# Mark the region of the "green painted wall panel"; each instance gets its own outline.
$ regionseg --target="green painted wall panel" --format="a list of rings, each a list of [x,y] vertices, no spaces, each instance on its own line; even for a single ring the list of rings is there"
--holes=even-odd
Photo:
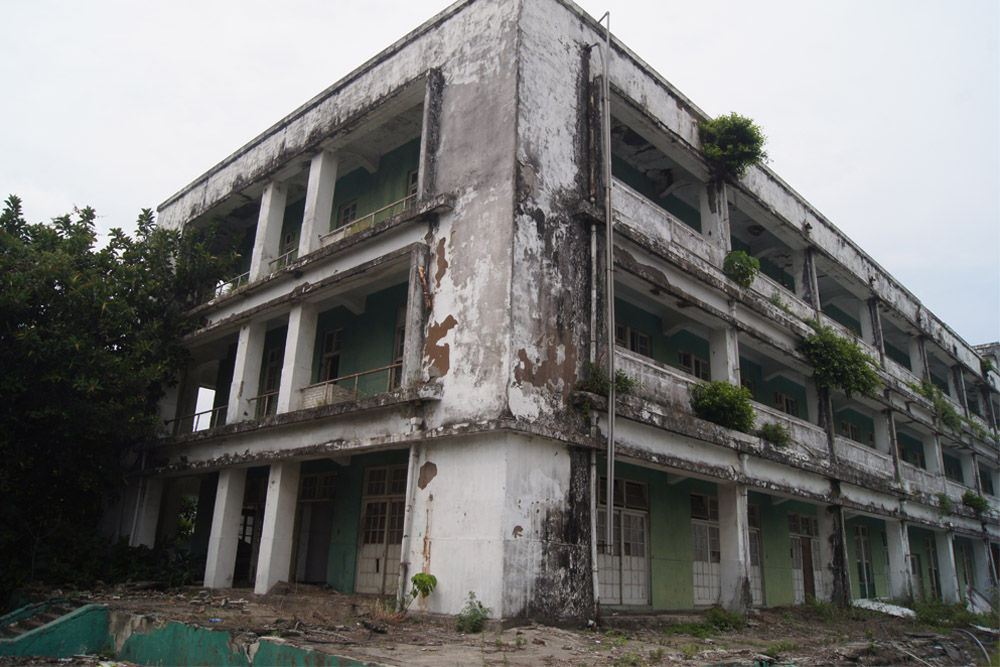
[[[861,324],[859,320],[836,306],[831,304],[827,304],[822,307],[822,312],[834,320],[855,333],[859,337],[861,334]]]
[[[859,436],[857,442],[870,447],[875,447],[875,436],[874,423],[873,419],[852,409],[844,409],[834,413],[834,420],[837,434],[850,438],[848,432],[844,427],[844,422],[858,426]]]
[[[21,656],[40,656],[63,657],[78,654],[92,654],[100,652],[110,646],[109,635],[109,618],[107,608],[95,605],[87,605],[75,610],[57,620],[38,627],[15,637],[0,639],[0,655]]]
[[[366,468],[373,467],[406,464],[408,459],[408,449],[354,456],[349,466],[339,467],[334,501],[334,512],[327,572],[327,583],[337,590],[344,593],[353,593],[357,558],[361,512],[362,487]]]
[[[797,414],[795,416],[805,420],[809,419],[806,388],[802,385],[782,376],[777,376],[768,381],[764,380],[762,370],[760,365],[740,356],[740,370],[741,378],[751,380],[754,385],[754,400],[762,404],[772,407],[777,407],[774,398],[775,392],[780,392],[792,398],[796,401]]]
[[[378,170],[373,174],[363,168],[359,168],[339,178],[335,186],[333,209],[329,229],[336,229],[339,225],[340,213],[345,204],[357,202],[356,219],[361,218],[381,208],[407,197],[407,177],[410,172],[417,169],[419,164],[419,137],[382,156],[379,162]]]

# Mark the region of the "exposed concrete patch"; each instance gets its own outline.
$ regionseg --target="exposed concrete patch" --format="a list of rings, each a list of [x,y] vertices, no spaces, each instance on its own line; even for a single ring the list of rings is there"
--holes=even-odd
[[[448,268],[448,262],[446,256],[446,239],[442,237],[437,244],[436,253],[436,270],[434,278],[436,288],[441,288],[441,282]]]
[[[437,475],[437,466],[432,462],[428,461],[423,464],[420,469],[418,483],[419,489],[424,490],[428,485]]]
[[[431,325],[428,330],[426,352],[432,376],[440,377],[446,375],[450,367],[450,347],[448,343],[441,344],[440,342],[458,323],[452,315],[448,315],[443,322]]]

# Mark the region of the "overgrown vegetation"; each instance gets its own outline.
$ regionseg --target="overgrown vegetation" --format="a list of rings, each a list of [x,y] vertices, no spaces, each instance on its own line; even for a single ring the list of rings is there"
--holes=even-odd
[[[994,370],[994,365],[991,358],[980,358],[980,368],[983,375],[986,376],[990,371]]]
[[[776,423],[764,423],[757,431],[757,435],[770,444],[777,448],[782,449],[791,444],[791,435],[789,430],[783,425]]]
[[[604,367],[597,363],[587,362],[584,369],[585,379],[581,380],[574,388],[578,391],[588,392],[604,396],[608,396],[610,388],[609,376]],[[615,376],[615,391],[617,395],[633,395],[640,386],[638,380],[620,369],[616,369]]]
[[[943,516],[950,514],[953,506],[952,500],[947,494],[938,492],[936,495],[940,515]]]
[[[862,351],[857,342],[841,336],[831,327],[822,325],[815,321],[809,321],[815,332],[801,341],[798,347],[813,368],[813,379],[818,387],[826,389],[839,389],[849,398],[856,394],[874,397],[881,387],[881,382],[875,370],[875,363]]]
[[[91,545],[104,499],[116,495],[123,487],[122,456],[131,446],[154,437],[162,426],[155,406],[186,361],[186,351],[175,342],[196,325],[185,315],[196,296],[230,272],[236,254],[215,252],[197,232],[183,233],[156,227],[149,209],[140,214],[134,239],[114,228],[105,247],[97,248],[96,213],[88,207],[47,223],[29,224],[23,217],[20,199],[10,195],[0,215],[0,363],[0,496],[5,500],[0,519],[0,553],[4,553],[4,567],[0,574],[0,606],[14,588],[33,581],[66,582],[106,576],[105,568],[97,562],[110,546]]]
[[[766,161],[768,156],[764,150],[766,138],[760,127],[748,118],[733,112],[701,123],[699,129],[703,152],[710,163],[714,175],[718,180],[742,177],[749,166],[759,164]]]
[[[941,389],[929,379],[925,378],[919,383],[910,383],[909,385],[914,391],[932,402],[936,414],[940,423],[955,433],[961,433],[964,419],[957,411],[954,406],[944,395]]]
[[[757,276],[760,272],[760,263],[758,259],[741,250],[731,251],[725,258],[723,267],[726,274],[738,284],[745,289],[749,288]]]
[[[460,632],[469,634],[481,632],[485,623],[493,609],[484,606],[481,602],[477,600],[474,592],[470,591],[465,605],[461,611],[456,615],[456,629]]]
[[[987,513],[990,509],[990,502],[983,496],[970,489],[965,491],[962,498],[963,504],[969,507],[977,513]]]
[[[949,628],[966,627],[970,625],[978,625],[986,627],[996,627],[996,615],[988,614],[976,614],[969,611],[960,603],[950,604],[937,600],[911,601],[906,605],[914,611],[918,622],[939,629]]]
[[[437,580],[434,575],[426,573],[417,573],[410,578],[411,588],[408,595],[403,596],[403,605],[401,611],[404,613],[418,596],[422,599],[426,599],[434,590],[437,584]]]
[[[744,616],[738,613],[726,610],[721,605],[716,605],[705,612],[704,617],[706,622],[718,630],[723,631],[737,631],[746,628],[746,620]]]
[[[722,381],[716,381],[709,384],[696,384],[691,387],[691,407],[696,416],[728,428],[747,433],[752,433],[756,415],[750,403],[752,396],[748,389]]]

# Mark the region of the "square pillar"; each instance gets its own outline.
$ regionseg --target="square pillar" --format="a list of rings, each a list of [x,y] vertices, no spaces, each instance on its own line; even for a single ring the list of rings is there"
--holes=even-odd
[[[423,379],[421,376],[422,360],[424,348],[424,323],[427,315],[426,300],[424,289],[425,285],[429,286],[429,280],[427,276],[427,252],[416,252],[413,256],[410,268],[406,312],[402,367],[401,371],[400,384],[406,386]]]
[[[908,351],[910,359],[912,372],[918,377],[922,379],[929,377],[923,336],[911,336],[908,341]]]
[[[947,603],[957,603],[961,601],[960,591],[953,545],[953,533],[941,531],[934,531],[935,545],[942,600]]]
[[[990,560],[989,549],[987,540],[982,539],[972,540],[972,549],[973,571],[971,578],[974,587],[980,592],[986,594],[994,587],[995,583],[992,579],[989,566]]]
[[[252,252],[249,281],[253,282],[268,275],[270,271],[269,263],[277,257],[280,249],[281,233],[287,194],[286,186],[277,181],[271,181],[265,187],[262,197],[254,245]]]
[[[817,595],[840,606],[845,606],[850,603],[851,596],[849,558],[847,557],[843,510],[841,506],[832,505],[818,511],[817,516],[819,539],[819,547],[822,578],[817,588]]]
[[[207,552],[204,582],[205,588],[232,588],[235,567],[247,472],[247,468],[230,468],[220,471],[218,480]]]
[[[702,234],[708,241],[722,250],[725,255],[731,248],[730,225],[725,183],[712,180],[699,192],[699,199],[701,219]]]
[[[303,257],[319,247],[319,237],[330,230],[333,203],[339,163],[338,156],[323,150],[312,158],[309,171],[304,216],[299,240],[298,256]]]
[[[260,380],[260,375],[266,331],[266,322],[256,321],[245,325],[240,329],[227,412],[227,423],[234,423],[249,419],[255,414],[249,399],[256,396]]]
[[[885,526],[889,559],[889,569],[887,575],[890,599],[903,600],[913,597],[912,578],[909,564],[910,558],[910,546],[907,529],[904,522],[886,518],[884,522]]]
[[[740,387],[739,358],[737,334],[735,328],[727,326],[721,329],[715,329],[710,332],[709,338],[710,360],[710,376],[713,381],[725,381]]]
[[[157,527],[160,511],[164,482],[162,478],[149,477],[140,479],[140,489],[132,533],[129,542],[130,546],[145,546],[151,548],[155,545]]]
[[[875,347],[879,354],[879,361],[884,364],[885,353],[883,336],[878,301],[875,297],[864,302],[859,310],[859,321],[861,325],[861,331],[863,340]]]
[[[895,441],[894,433],[895,429],[891,410],[885,410],[873,413],[874,435],[874,441],[875,449],[884,454],[892,454],[893,444]]]
[[[747,495],[746,487],[741,484],[722,485],[717,485],[719,510],[720,562],[720,577],[721,583],[720,602],[727,610],[743,612],[752,605],[752,598],[750,578],[750,561]]]
[[[301,389],[309,384],[311,379],[318,315],[316,308],[310,304],[300,303],[293,307],[289,315],[283,363],[278,395],[277,412],[282,413],[299,409],[301,402]]]
[[[804,382],[806,393],[807,421],[814,424],[821,424],[820,417],[820,410],[819,393],[814,382],[809,378]]]
[[[261,538],[257,566],[255,593],[264,594],[280,581],[288,581],[292,562],[293,541],[298,489],[301,464],[297,461],[273,463],[270,468]]]

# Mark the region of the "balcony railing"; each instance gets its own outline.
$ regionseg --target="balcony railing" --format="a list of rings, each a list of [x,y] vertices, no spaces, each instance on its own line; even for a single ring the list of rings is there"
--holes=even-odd
[[[887,479],[893,479],[894,473],[891,456],[878,451],[870,447],[841,436],[836,436],[834,442],[834,450],[838,456],[850,462],[855,466],[871,474]]]
[[[278,391],[273,391],[256,396],[247,400],[254,405],[254,410],[255,418],[261,418],[265,416],[276,414],[277,410]]]
[[[185,416],[165,422],[169,433],[175,436],[199,431],[217,427],[226,423],[227,411],[227,405]]]
[[[386,381],[384,391],[389,391],[401,384],[402,363],[398,363],[387,366],[344,376],[302,388],[302,407],[307,408],[359,399],[361,378],[379,373],[386,373]],[[370,384],[366,389],[371,392]]]
[[[217,298],[235,290],[249,283],[250,272],[248,271],[234,277],[227,281],[223,282],[216,286],[212,298]]]
[[[296,248],[277,257],[269,262],[269,271],[272,273],[284,268],[293,262],[297,259],[298,250]]]
[[[326,243],[339,239],[371,227],[376,223],[402,213],[413,206],[417,196],[413,194],[367,214],[321,236],[321,242]]]
[[[905,462],[900,462],[900,468],[901,474],[904,480],[911,483],[915,487],[927,493],[938,493],[943,492],[945,486],[941,477],[924,469],[917,467]]]

